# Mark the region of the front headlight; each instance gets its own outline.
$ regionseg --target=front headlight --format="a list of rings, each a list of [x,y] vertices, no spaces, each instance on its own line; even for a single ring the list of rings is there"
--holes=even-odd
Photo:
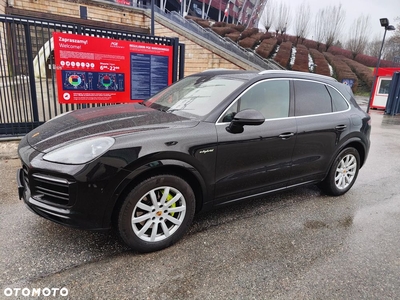
[[[69,144],[54,150],[43,156],[44,160],[57,163],[68,164],[83,164],[88,162],[102,155],[114,144],[115,140],[110,137],[100,137],[98,138],[92,138],[79,141]]]

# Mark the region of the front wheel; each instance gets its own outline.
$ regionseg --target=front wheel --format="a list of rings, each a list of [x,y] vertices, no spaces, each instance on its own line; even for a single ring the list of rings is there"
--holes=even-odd
[[[335,160],[327,176],[324,180],[320,185],[321,189],[326,193],[335,196],[343,195],[352,187],[357,177],[359,169],[360,161],[359,155],[358,151],[354,148],[350,147],[345,149],[341,151]]]
[[[195,197],[193,191],[187,182],[179,177],[171,175],[159,175],[145,180],[135,187],[127,196],[119,211],[118,218],[118,230],[121,237],[126,244],[133,249],[142,252],[148,252],[157,251],[170,246],[179,240],[185,233],[193,220],[195,209]]]

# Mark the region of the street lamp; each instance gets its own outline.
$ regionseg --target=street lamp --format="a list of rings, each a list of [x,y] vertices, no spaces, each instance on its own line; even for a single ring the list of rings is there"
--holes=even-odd
[[[375,86],[378,75],[378,71],[380,63],[381,57],[381,55],[387,31],[389,30],[390,31],[395,30],[395,27],[393,25],[389,25],[389,20],[386,18],[381,18],[380,21],[381,26],[385,28],[384,34],[380,50],[378,58],[377,65],[375,70],[373,83],[372,86],[369,100],[366,113],[367,112],[368,114],[370,107],[372,101],[373,91],[373,90]]]

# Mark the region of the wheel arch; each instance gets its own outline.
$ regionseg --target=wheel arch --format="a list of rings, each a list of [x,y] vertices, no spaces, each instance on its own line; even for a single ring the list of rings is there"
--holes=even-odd
[[[106,213],[104,220],[106,222],[115,221],[119,210],[124,200],[131,190],[141,182],[151,177],[164,174],[173,175],[181,178],[187,182],[192,189],[195,196],[196,206],[196,213],[202,210],[204,201],[208,197],[209,193],[207,186],[200,173],[192,166],[184,162],[171,160],[167,160],[165,161],[159,161],[151,163],[148,163],[144,166],[131,172],[120,185],[115,192],[112,203]]]
[[[363,165],[364,165],[366,158],[366,151],[365,146],[361,143],[363,142],[356,140],[354,140],[347,143],[340,149],[338,153],[347,148],[352,147],[356,149],[359,154],[360,158],[360,170]]]
[[[366,159],[367,153],[366,147],[360,139],[356,138],[351,138],[353,139],[350,139],[340,147],[338,148],[336,152],[332,157],[324,176],[324,180],[328,174],[332,166],[340,152],[347,148],[351,148],[351,147],[357,150],[359,154],[360,160],[360,169],[364,164]]]

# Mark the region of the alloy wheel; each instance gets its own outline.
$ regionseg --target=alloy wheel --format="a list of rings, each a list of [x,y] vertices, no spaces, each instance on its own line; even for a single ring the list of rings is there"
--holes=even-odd
[[[131,221],[132,228],[137,237],[146,242],[156,242],[161,241],[171,236],[180,226],[185,218],[186,210],[186,202],[184,196],[178,189],[168,186],[161,186],[153,189],[146,193],[137,203],[133,210]]]
[[[335,184],[337,188],[341,190],[345,189],[351,184],[354,179],[356,175],[357,165],[357,160],[355,156],[351,154],[348,154],[343,157],[337,166],[335,174]]]

